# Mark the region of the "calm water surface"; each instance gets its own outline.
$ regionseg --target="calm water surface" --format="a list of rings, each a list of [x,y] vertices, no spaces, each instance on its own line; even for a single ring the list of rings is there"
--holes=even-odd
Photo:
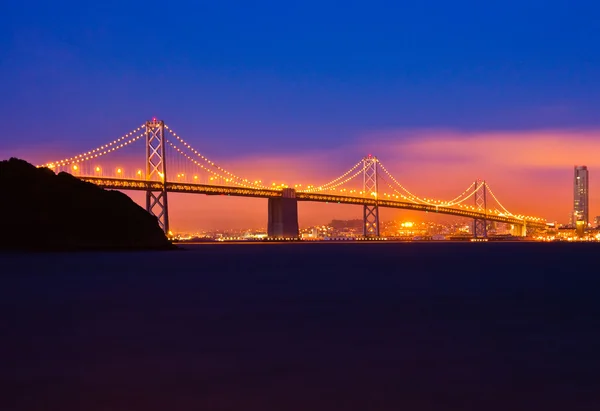
[[[181,252],[47,254],[0,254],[0,411],[53,410],[61,411],[250,410],[600,410],[600,244],[474,243],[322,244],[223,244],[189,245]]]

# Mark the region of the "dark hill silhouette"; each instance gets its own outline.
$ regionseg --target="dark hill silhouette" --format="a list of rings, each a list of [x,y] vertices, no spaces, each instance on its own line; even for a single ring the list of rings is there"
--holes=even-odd
[[[67,173],[56,174],[47,168],[37,168],[23,160],[13,158],[0,163],[0,249],[51,250],[122,249],[153,249],[170,248],[171,245],[158,225],[157,219],[151,215],[121,192],[105,190],[94,185],[80,180]]]

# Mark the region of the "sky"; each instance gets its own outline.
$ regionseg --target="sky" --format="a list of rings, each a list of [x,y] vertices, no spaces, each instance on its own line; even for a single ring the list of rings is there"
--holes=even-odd
[[[469,1],[335,2],[307,0],[302,2],[221,2],[106,1],[102,3],[29,1],[4,5],[0,39],[0,114],[3,124],[0,158],[16,156],[38,163],[78,154],[113,140],[154,116],[164,120],[203,154],[243,176],[272,179],[329,181],[344,172],[369,152],[377,155],[403,184],[420,196],[453,196],[476,178],[485,178],[508,209],[566,222],[572,205],[573,165],[586,164],[590,170],[591,217],[600,214],[599,144],[600,120],[600,42],[599,3],[590,1]],[[266,222],[266,200],[172,196],[171,219],[173,226],[185,229],[220,226],[254,225]],[[332,218],[359,218],[362,210],[348,206],[301,204],[300,223],[326,222]],[[391,218],[402,218],[402,212],[388,212]]]

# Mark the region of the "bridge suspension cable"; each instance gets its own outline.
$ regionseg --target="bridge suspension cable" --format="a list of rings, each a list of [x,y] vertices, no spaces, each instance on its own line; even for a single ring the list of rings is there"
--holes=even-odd
[[[56,162],[48,163],[42,166],[52,169],[73,164],[82,163],[86,161],[94,159],[109,154],[129,145],[137,141],[144,136],[144,133],[133,137],[129,140],[123,141],[118,145],[113,146],[115,147],[107,148],[102,151],[96,151],[96,154],[91,154],[87,155],[87,153],[83,155],[73,157],[69,159]]]
[[[226,182],[230,182],[246,188],[261,188],[265,189],[269,187],[261,185],[257,183],[251,183],[247,184],[243,182],[237,181],[232,178],[228,177],[224,175],[220,174],[209,167],[207,167],[195,159],[190,156],[169,140],[167,139],[166,141],[168,145],[174,149],[178,153],[184,157],[189,161],[195,165],[217,177],[224,179]]]
[[[350,169],[335,179],[327,183],[317,186],[312,186],[309,188],[300,191],[309,193],[307,192],[323,191],[333,189],[338,187],[350,181],[355,178],[364,171],[364,166],[354,174],[347,178],[346,177],[364,163],[361,160]]]
[[[417,201],[416,201],[412,198],[408,197],[404,195],[388,182],[384,177],[380,175],[379,178],[391,189],[398,194],[399,194],[402,199],[408,200],[414,203],[415,204],[421,204]]]
[[[263,185],[238,176],[230,172],[219,166],[203,155],[178,135],[169,127],[165,124],[165,129],[172,135],[186,148],[210,166],[225,174],[230,177],[222,176],[200,165],[200,163],[196,161],[196,162],[190,157],[187,158],[192,161],[197,165],[210,172],[223,178],[228,178],[238,180],[236,184],[248,187],[269,188]],[[165,140],[174,148],[174,144],[168,139]],[[186,154],[180,149],[176,148],[180,154]]]
[[[132,137],[135,133],[146,127],[144,123],[137,128],[113,141],[89,151],[72,157],[44,164],[42,167],[54,168],[56,166],[62,166],[85,161],[102,156],[119,149],[136,141],[142,137],[145,133]]]
[[[474,190],[468,195],[458,202],[445,202],[433,203],[426,201],[422,199],[418,199],[421,201],[415,201],[415,199],[410,197],[405,196],[402,192],[399,191],[393,186],[382,176],[379,176],[387,186],[402,197],[402,198],[411,202],[415,204],[423,204],[431,206],[442,207],[451,207],[457,205],[462,207],[461,203],[472,197],[477,192]],[[469,190],[473,185],[471,185],[468,189],[464,191],[461,195],[465,192]],[[480,185],[478,188],[482,187]]]
[[[506,209],[498,199],[493,192],[487,183],[484,184],[486,184],[486,188],[496,202],[502,209],[504,212],[510,216],[518,218]]]
[[[427,205],[436,206],[452,206],[460,204],[468,199],[474,195],[477,190],[470,191],[474,188],[475,183],[473,183],[460,194],[451,200],[447,201],[432,202],[426,199],[418,197],[411,192],[407,189],[400,183],[397,180],[386,168],[382,163],[378,160],[379,165],[386,175],[402,190],[409,196],[406,196],[395,188],[391,186],[390,187],[404,198],[409,200],[415,203],[419,202]],[[459,201],[458,200],[465,195],[469,190],[471,193]]]

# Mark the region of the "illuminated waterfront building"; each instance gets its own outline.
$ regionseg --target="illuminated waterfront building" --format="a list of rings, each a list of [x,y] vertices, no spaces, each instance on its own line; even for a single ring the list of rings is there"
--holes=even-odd
[[[589,221],[589,174],[586,166],[574,166],[574,195],[573,218],[574,225],[576,225],[578,221],[583,221],[583,226],[587,228]]]

